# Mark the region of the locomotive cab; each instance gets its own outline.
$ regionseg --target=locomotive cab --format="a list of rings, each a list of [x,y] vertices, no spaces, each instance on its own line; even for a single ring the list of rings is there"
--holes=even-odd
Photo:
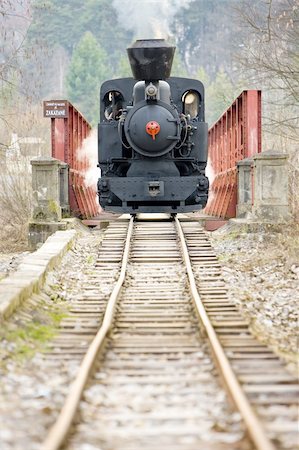
[[[171,67],[175,49],[162,39],[137,41],[127,50],[134,78],[128,78],[106,81],[101,88],[101,105],[99,129],[99,163],[102,175],[98,182],[98,190],[101,207],[109,211],[133,213],[142,212],[168,212],[172,213],[192,211],[204,207],[207,201],[208,181],[205,175],[205,169],[207,158],[207,125],[204,121],[204,88],[200,81],[182,78],[170,77]]]

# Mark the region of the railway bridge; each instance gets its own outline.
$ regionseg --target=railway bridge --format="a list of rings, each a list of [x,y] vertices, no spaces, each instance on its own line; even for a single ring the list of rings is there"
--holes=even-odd
[[[259,220],[280,220],[288,217],[287,155],[270,151],[262,152],[261,91],[249,90],[241,93],[219,119],[209,130],[209,142],[207,175],[210,181],[210,188],[208,204],[200,216],[208,230],[217,229],[229,219],[249,217]],[[99,220],[105,218],[105,213],[100,211],[96,193],[96,178],[93,185],[86,181],[86,176],[91,169],[90,150],[87,155],[84,143],[91,134],[92,127],[76,108],[67,100],[51,100],[44,102],[44,115],[51,120],[51,135],[52,159],[38,158],[32,161],[33,171],[33,190],[35,194],[36,207],[30,227],[30,234],[33,244],[41,232],[43,238],[64,226],[61,221],[63,216],[71,215],[82,219],[89,224],[97,224]],[[95,141],[93,151],[96,155],[97,145]]]

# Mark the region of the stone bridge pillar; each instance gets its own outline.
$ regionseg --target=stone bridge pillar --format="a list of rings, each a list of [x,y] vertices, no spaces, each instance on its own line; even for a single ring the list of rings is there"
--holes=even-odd
[[[238,174],[238,178],[237,203],[236,209],[237,217],[245,217],[248,213],[252,213],[253,195],[253,159],[247,158],[242,160],[237,163]]]
[[[253,188],[254,194],[253,210],[252,211],[254,216],[259,219],[279,222],[290,219],[289,198],[288,200],[289,193],[288,184],[289,186],[288,175],[288,154],[277,152],[271,150],[260,153],[253,156],[254,166],[254,184]]]
[[[271,150],[256,154],[252,157],[238,162],[238,194],[237,217],[241,218],[251,214],[253,220],[263,221],[280,222],[290,219],[288,180],[288,154],[277,152]]]
[[[66,229],[66,223],[61,219],[69,214],[68,183],[68,168],[67,164],[51,157],[38,157],[31,160],[32,170],[32,182],[34,205],[32,219],[29,224],[29,242],[32,249],[36,248],[39,243],[43,243],[47,238],[57,230]]]

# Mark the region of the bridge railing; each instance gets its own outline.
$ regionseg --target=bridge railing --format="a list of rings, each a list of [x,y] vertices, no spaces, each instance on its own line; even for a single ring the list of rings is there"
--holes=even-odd
[[[209,130],[209,155],[208,168],[210,184],[209,200],[204,212],[210,215],[222,218],[230,218],[236,216],[237,193],[237,162],[261,152],[261,91],[257,90],[248,90],[242,92],[240,95]]]
[[[87,157],[82,150],[83,142],[88,136],[91,130],[91,126],[79,111],[69,102],[65,100],[50,100],[44,102],[44,117],[51,118],[51,137],[52,157],[69,164],[69,198],[70,208],[72,215],[83,218],[90,218],[96,216],[99,211],[99,206],[97,200],[96,187],[91,187],[86,184],[85,177],[90,165]]]

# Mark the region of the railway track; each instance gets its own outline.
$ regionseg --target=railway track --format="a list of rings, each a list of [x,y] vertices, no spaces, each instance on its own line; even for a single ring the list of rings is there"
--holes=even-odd
[[[81,449],[87,443],[93,448],[132,450],[159,448],[176,450],[207,449],[219,450],[248,449],[268,450],[292,448],[297,436],[296,394],[299,388],[293,378],[287,374],[281,362],[268,348],[254,339],[234,305],[228,301],[226,289],[221,274],[221,268],[205,234],[196,222],[185,221],[131,221],[116,222],[108,228],[99,259],[96,264],[99,270],[98,282],[115,275],[122,260],[120,276],[108,301],[93,294],[93,285],[72,307],[72,316],[62,324],[62,330],[53,347],[51,357],[84,358],[77,376],[59,416],[42,446],[43,450],[52,450],[60,448]],[[223,394],[211,357],[212,352],[222,381],[226,386],[238,413],[234,413]]]

